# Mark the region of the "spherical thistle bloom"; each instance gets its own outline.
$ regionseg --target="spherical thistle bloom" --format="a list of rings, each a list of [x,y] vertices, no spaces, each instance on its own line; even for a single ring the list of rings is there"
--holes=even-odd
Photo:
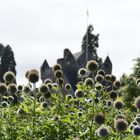
[[[3,77],[4,81],[7,83],[13,83],[15,80],[16,79],[14,73],[11,71],[9,71],[5,73]]]
[[[84,82],[85,85],[88,86],[93,87],[94,83],[93,79],[91,78],[86,78]]]
[[[52,83],[52,80],[50,79],[45,79],[43,83],[45,84],[50,83]]]
[[[108,101],[107,104],[107,106],[112,106],[112,102],[110,101]]]
[[[78,117],[80,117],[84,114],[82,112],[78,112],[77,116],[78,114]]]
[[[25,93],[29,93],[31,90],[30,86],[29,85],[25,85],[27,86],[24,86],[23,90]]]
[[[49,90],[48,89],[47,85],[43,83],[43,85],[42,83],[39,89],[39,92],[44,93],[45,93]]]
[[[63,75],[62,71],[60,70],[58,70],[54,72],[54,77],[57,78],[61,78]]]
[[[132,134],[135,136],[140,136],[140,126],[139,125],[135,125],[137,126],[134,126],[132,130]]]
[[[115,120],[120,119],[125,119],[124,115],[122,114],[118,114],[115,118]]]
[[[136,85],[139,85],[140,83],[140,78],[136,79]]]
[[[5,101],[4,100],[1,104],[3,108],[4,106],[4,108],[9,106],[9,104]]]
[[[107,74],[105,76],[105,80],[108,81],[110,81],[111,77],[111,75]]]
[[[91,61],[88,61],[86,65],[86,69],[92,72],[94,72],[99,68],[99,64],[94,60],[89,60]]]
[[[0,83],[0,95],[2,96],[6,94],[7,90],[7,85],[4,83]]]
[[[100,125],[104,123],[105,122],[105,118],[104,114],[100,112],[101,113],[98,113],[95,117],[95,122]]]
[[[99,83],[101,83],[104,79],[104,78],[101,74],[97,74],[95,77],[95,81]]]
[[[68,94],[67,97],[68,99],[72,99],[74,97],[70,94]]]
[[[44,94],[44,98],[47,99],[51,97],[51,92],[49,91],[45,93]]]
[[[85,68],[80,68],[78,72],[78,75],[82,77],[84,77],[86,75],[87,71]]]
[[[97,74],[99,74],[103,76],[105,76],[105,71],[101,69],[97,71]]]
[[[114,99],[113,100],[117,98],[117,92],[115,90],[111,90],[109,93],[110,99]]]
[[[52,89],[53,88],[53,84],[52,83],[48,83],[46,84],[48,88],[48,89]]]
[[[63,78],[58,78],[60,79],[56,79],[58,80],[56,81],[59,86],[62,87],[62,86],[64,83],[64,82]]]
[[[43,108],[47,108],[48,107],[48,103],[46,102],[42,102],[41,105]]]
[[[14,97],[12,96],[8,96],[8,100],[11,104],[14,100]]]
[[[135,120],[139,125],[140,123],[140,117],[135,117],[134,121]]]
[[[57,65],[54,65],[52,69],[53,69],[54,72],[58,70],[62,70],[62,66],[59,64],[55,64]]]
[[[114,102],[114,107],[119,110],[120,109],[124,107],[124,103],[120,100],[118,100]]]
[[[25,76],[28,80],[28,76],[30,71],[28,69],[25,74]]]
[[[107,137],[110,133],[109,128],[105,126],[100,126],[97,131],[98,136],[103,137]]]
[[[20,107],[17,111],[17,115],[21,115],[19,116],[24,115],[27,113],[21,108]]]
[[[8,87],[8,93],[12,95],[16,93],[17,93],[17,85],[15,84],[9,84]]]
[[[116,81],[116,76],[112,75],[111,75],[110,80],[113,84],[114,81]]]
[[[68,82],[65,86],[65,90],[71,90],[71,86]]]
[[[18,85],[17,89],[20,91],[24,90],[23,89],[23,86],[22,85]]]
[[[102,84],[98,83],[96,83],[95,86],[96,91],[100,91],[102,88],[103,87]]]
[[[43,102],[45,100],[43,96],[40,96],[39,98],[39,102]]]
[[[97,96],[96,98],[95,96],[94,101],[96,104],[100,102],[100,100]]]
[[[39,78],[39,73],[36,69],[32,69],[32,71],[31,69],[28,75],[28,79],[31,83],[35,83],[38,82]]]
[[[122,119],[117,119],[115,122],[114,126],[116,130],[121,132],[126,130],[128,126],[128,124],[126,120]]]
[[[88,103],[92,103],[94,101],[92,99],[88,99]]]
[[[121,87],[121,82],[117,80],[115,82],[114,80],[113,86],[118,89],[119,88]]]
[[[135,100],[135,107],[138,109],[140,109],[140,96],[138,96]]]
[[[84,95],[84,91],[83,93],[82,89],[77,89],[75,92],[75,97],[80,98],[82,98]]]
[[[140,114],[136,114],[136,117],[140,117]]]

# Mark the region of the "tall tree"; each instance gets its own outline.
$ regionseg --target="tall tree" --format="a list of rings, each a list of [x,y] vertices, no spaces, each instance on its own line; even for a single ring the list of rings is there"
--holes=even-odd
[[[3,82],[4,82],[3,77],[4,73],[8,71],[12,71],[16,76],[16,70],[15,69],[16,63],[14,58],[14,54],[10,46],[8,44],[4,49],[2,53],[1,62],[0,78],[0,81]]]

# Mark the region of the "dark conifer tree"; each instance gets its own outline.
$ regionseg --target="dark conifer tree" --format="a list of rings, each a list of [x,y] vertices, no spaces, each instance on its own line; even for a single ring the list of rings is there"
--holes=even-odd
[[[15,69],[16,63],[14,58],[14,54],[10,46],[8,44],[4,49],[2,53],[1,62],[0,77],[0,81],[3,82],[4,82],[3,77],[4,73],[8,71],[12,71],[16,76],[16,70]]]

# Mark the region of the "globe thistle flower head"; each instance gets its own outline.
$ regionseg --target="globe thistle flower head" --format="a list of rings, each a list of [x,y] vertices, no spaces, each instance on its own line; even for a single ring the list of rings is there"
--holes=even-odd
[[[19,90],[17,91],[22,91],[23,90],[23,86],[22,85],[18,85],[17,89]]]
[[[4,100],[1,104],[3,108],[4,106],[4,108],[9,106],[9,104],[5,101]]]
[[[100,112],[101,113],[98,113],[95,117],[95,122],[100,125],[104,123],[105,122],[105,118],[104,114]]]
[[[97,96],[96,98],[95,96],[94,101],[96,104],[100,102],[100,100]]]
[[[135,120],[139,125],[140,123],[140,117],[135,117],[134,121]]]
[[[56,81],[59,87],[62,87],[64,83],[64,82],[63,78],[58,78],[60,79],[56,79],[58,80]]]
[[[6,94],[7,90],[7,85],[4,83],[0,83],[0,95],[2,96]]]
[[[112,83],[116,81],[116,76],[112,75],[111,74],[110,80]]]
[[[65,86],[65,90],[69,90],[67,91],[71,90],[71,86],[68,82]]]
[[[58,79],[58,78],[62,78],[63,74],[61,70],[56,70],[54,73],[54,77]]]
[[[132,130],[132,134],[135,136],[139,136],[140,134],[140,126],[139,125],[135,125],[137,126],[134,126]]]
[[[137,121],[132,121],[131,124],[135,126],[139,124],[138,123]]]
[[[115,82],[114,80],[113,86],[118,89],[121,87],[121,82],[117,80]]]
[[[45,79],[44,82],[44,84],[53,83],[51,79]]]
[[[140,96],[138,96],[135,100],[135,107],[138,109],[140,109]]]
[[[50,89],[50,91],[53,87],[53,85],[54,84],[50,83],[45,84],[47,85],[48,89]]]
[[[44,94],[44,98],[47,99],[51,97],[51,92],[49,91],[45,93]]]
[[[104,78],[101,74],[97,74],[95,77],[95,81],[98,83],[101,83],[104,79]]]
[[[91,78],[86,78],[84,82],[85,85],[91,87],[93,87],[94,83],[93,79]]]
[[[62,70],[62,66],[59,64],[57,64],[53,66],[53,70],[54,72],[58,70]]]
[[[140,78],[136,79],[136,85],[139,85],[140,83]]]
[[[8,87],[8,93],[12,95],[16,93],[17,93],[17,85],[15,84],[9,84]]]
[[[81,90],[83,89],[77,89],[75,92],[75,97],[80,98],[82,98],[84,95],[83,91]]]
[[[32,69],[32,71],[31,69],[28,75],[28,79],[31,83],[36,84],[34,83],[38,82],[39,78],[39,73],[36,69]]]
[[[119,110],[120,109],[124,107],[124,103],[120,100],[118,100],[114,102],[114,107]]]
[[[78,117],[80,117],[84,114],[82,112],[78,112]]]
[[[80,68],[78,72],[78,75],[82,77],[84,77],[86,75],[87,71],[85,68]]]
[[[12,96],[8,96],[8,102],[12,103],[14,101],[14,97]]]
[[[48,107],[48,103],[46,102],[42,102],[41,105],[43,108],[47,108]]]
[[[108,101],[107,104],[107,106],[112,106],[112,102],[110,101]]]
[[[100,126],[97,131],[98,136],[103,137],[107,137],[110,133],[109,128],[105,126]]]
[[[102,90],[103,87],[102,84],[98,83],[96,83],[95,86],[96,91],[98,91]]]
[[[105,80],[108,81],[110,81],[111,77],[111,75],[107,74],[105,76]]]
[[[117,131],[121,132],[126,131],[126,130],[128,126],[128,124],[126,120],[122,119],[118,119],[115,121],[115,125],[114,126]]]
[[[44,102],[44,100],[45,100],[43,96],[40,96],[39,98],[39,102]]]
[[[140,114],[136,114],[136,117],[140,117]]]
[[[97,71],[97,74],[99,74],[103,76],[104,78],[105,74],[105,71],[101,69]]]
[[[86,65],[86,69],[92,72],[98,71],[96,70],[99,68],[99,64],[94,60],[91,60],[89,61],[88,61]]]
[[[17,111],[17,115],[21,116],[26,114],[26,112],[21,108],[20,107]]]
[[[14,73],[10,71],[8,71],[4,74],[3,78],[6,84],[7,83],[13,83],[15,80],[16,79]]]
[[[113,100],[117,98],[117,92],[113,90],[112,89],[109,93],[110,99],[114,99]]]
[[[23,90],[25,93],[29,93],[31,90],[30,86],[29,85],[25,85],[27,86],[24,86]]]
[[[43,83],[43,85],[42,83],[39,89],[39,92],[45,94],[47,91],[48,93],[48,88],[46,84]]]
[[[27,70],[25,74],[25,76],[28,80],[28,77],[30,70]]]
[[[74,97],[70,94],[68,94],[67,97],[68,99],[72,99]]]

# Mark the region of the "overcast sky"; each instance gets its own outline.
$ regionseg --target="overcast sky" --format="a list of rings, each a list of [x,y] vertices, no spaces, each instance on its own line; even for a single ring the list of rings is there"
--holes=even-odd
[[[80,51],[82,38],[85,33],[87,25],[86,22],[87,19],[86,14],[87,6],[89,11],[89,24],[93,25],[95,30],[94,32],[95,34],[99,33],[99,44],[98,55],[104,59],[108,54],[113,64],[113,74],[117,75],[118,79],[123,73],[129,74],[133,65],[133,59],[137,58],[140,54],[140,0],[0,0],[0,43],[5,45],[9,44],[12,48],[15,54],[15,58],[17,63],[17,80],[20,84],[26,82],[25,73],[28,69],[35,68],[39,70],[42,63],[46,58],[51,67],[56,63],[56,59],[62,57],[64,48],[68,48],[74,53]]]

